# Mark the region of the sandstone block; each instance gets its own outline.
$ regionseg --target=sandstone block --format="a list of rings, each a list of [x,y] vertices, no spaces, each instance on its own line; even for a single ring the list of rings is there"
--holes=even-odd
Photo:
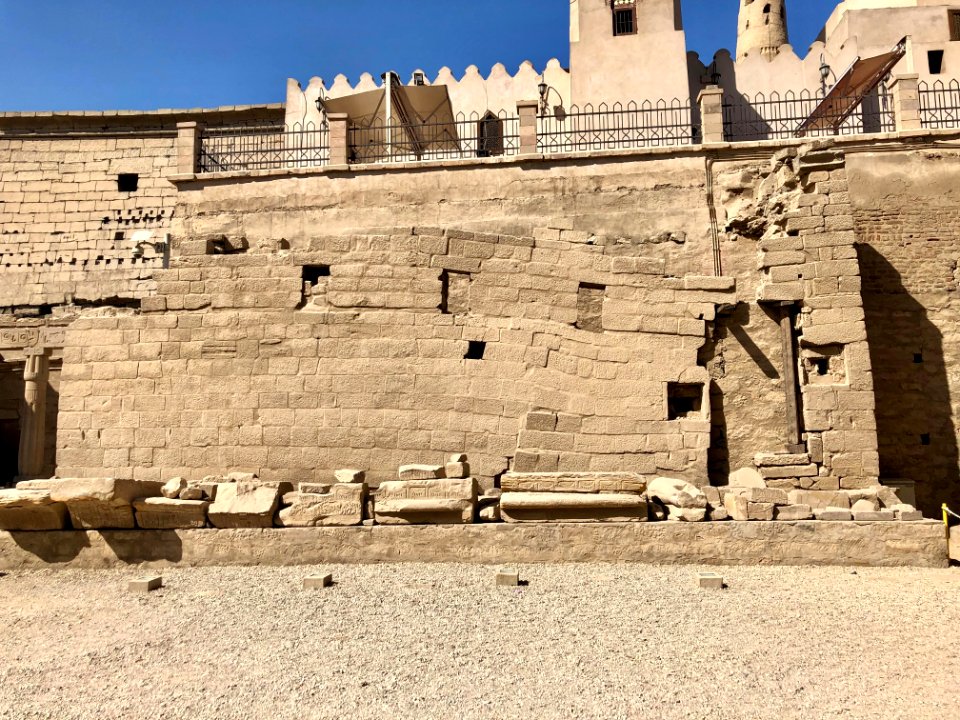
[[[520,585],[520,581],[519,572],[512,570],[501,570],[497,572],[495,579],[496,586],[501,587],[516,587]]]
[[[463,462],[448,462],[445,466],[445,477],[455,479],[462,479],[470,476],[469,466]]]
[[[892,521],[896,520],[895,513],[891,510],[880,510],[878,511],[869,511],[853,512],[853,517],[854,521],[872,522],[883,521]]]
[[[810,458],[809,454],[786,454],[764,453],[759,453],[755,455],[755,464],[759,467],[773,467],[796,466],[806,465],[810,463]]]
[[[744,497],[735,493],[728,493],[724,498],[724,507],[730,518],[737,522],[749,521],[748,500]]]
[[[212,524],[217,528],[272,527],[274,514],[279,503],[280,494],[277,488],[239,482],[237,483],[223,483],[218,487],[216,498],[208,509],[208,516]]]
[[[960,526],[954,526],[949,529],[949,541],[948,546],[950,559],[956,562],[960,562]]]
[[[785,506],[790,504],[788,497],[788,493],[784,490],[771,488],[748,488],[739,492],[750,502],[755,503],[766,503]]]
[[[382,483],[376,491],[374,511],[377,524],[468,524],[473,522],[479,487],[473,478],[460,479],[429,479],[405,481],[391,481]]]
[[[64,479],[51,486],[50,492],[52,501],[65,503],[74,528],[79,529],[131,529],[135,527],[134,511],[132,506],[133,500],[142,497],[158,497],[163,483],[107,478],[88,478],[86,479]]]
[[[667,506],[668,514],[668,520],[678,522],[704,522],[706,518],[707,512],[707,508],[681,508],[670,505]]]
[[[888,486],[879,486],[877,489],[877,497],[884,508],[891,508],[904,503],[893,488]]]
[[[166,481],[161,488],[161,495],[165,498],[172,499],[179,498],[181,492],[187,488],[187,481],[180,477],[179,477]]]
[[[766,482],[761,474],[753,468],[742,468],[729,474],[728,484],[730,487],[747,488],[763,488],[767,487]]]
[[[826,521],[849,521],[853,519],[851,511],[847,508],[831,507],[820,509],[814,508],[814,515],[817,520]]]
[[[710,572],[702,572],[698,574],[698,584],[701,589],[721,590],[724,589],[724,581],[722,576],[716,573]]]
[[[333,582],[333,575],[329,573],[327,574],[311,576],[303,579],[303,589],[322,589],[332,586]]]
[[[500,499],[501,518],[508,523],[531,522],[537,523],[552,522],[645,522],[648,515],[647,501],[641,496],[635,494],[609,493],[506,492]]]
[[[665,505],[680,508],[694,508],[705,509],[707,505],[707,499],[704,493],[697,487],[683,480],[661,477],[651,482],[647,489],[648,497],[659,500]]]
[[[40,531],[59,530],[64,528],[68,509],[64,503],[54,502],[51,498],[49,490],[37,489],[0,489],[0,530],[13,531]]]
[[[790,504],[811,506],[815,511],[829,508],[850,509],[850,500],[848,495],[843,492],[804,490],[796,490],[788,493],[788,497]]]
[[[499,503],[499,500],[497,503],[481,507],[478,512],[478,519],[483,522],[499,522],[502,520]]]
[[[770,521],[774,520],[776,506],[772,503],[748,502],[748,520],[755,521]]]
[[[501,479],[501,489],[505,492],[532,492],[603,493],[622,493],[643,494],[647,487],[646,479],[641,474],[626,472],[561,472],[527,473],[514,472],[503,475]]]
[[[128,582],[128,590],[132,592],[147,593],[158,589],[162,587],[162,576],[152,576],[139,578]]]
[[[325,494],[309,494],[302,491],[293,494],[293,501],[290,506],[280,510],[277,516],[277,525],[282,527],[352,526],[361,524],[367,495],[367,487],[365,483],[339,483],[330,487],[330,492]]]
[[[855,516],[858,513],[879,511],[879,502],[874,502],[867,499],[860,499],[853,503],[851,509]]]
[[[299,493],[319,495],[328,494],[333,486],[333,483],[324,483],[302,482],[297,485],[297,490]]]
[[[398,476],[401,481],[410,481],[421,480],[440,479],[444,477],[444,466],[424,465],[404,465],[399,468]]]
[[[887,509],[893,512],[898,520],[903,521],[919,521],[924,519],[922,513],[912,506],[907,504],[900,504],[898,505],[894,505]]]
[[[137,525],[145,529],[178,529],[201,528],[206,527],[206,515],[209,502],[200,500],[183,500],[164,497],[153,497],[134,500],[133,504]]]
[[[760,470],[761,476],[766,479],[777,478],[793,478],[814,477],[818,475],[819,470],[817,466],[812,464],[801,466],[783,466],[761,467]]]
[[[361,483],[365,482],[365,471],[352,469],[339,469],[334,472],[334,477],[338,483]]]
[[[204,500],[204,491],[198,486],[188,486],[181,491],[179,495],[179,499],[184,500]]]
[[[814,515],[811,507],[807,505],[789,505],[777,507],[775,513],[775,519],[779,521],[791,521],[808,520],[813,519]]]

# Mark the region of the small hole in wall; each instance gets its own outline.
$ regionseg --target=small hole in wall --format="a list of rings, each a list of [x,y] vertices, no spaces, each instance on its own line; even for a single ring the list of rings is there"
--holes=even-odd
[[[486,342],[482,341],[469,341],[467,351],[463,359],[476,360],[482,360],[484,357],[486,346]]]
[[[828,358],[817,358],[813,360],[813,364],[817,375],[822,376],[826,376],[829,372],[829,367],[830,363]]]
[[[920,438],[920,442],[922,446],[929,446],[931,443],[931,438],[930,434],[921,434]]]
[[[699,417],[702,409],[703,384],[668,383],[668,420],[675,420],[695,417]]]
[[[924,361],[923,354],[921,353],[915,353],[913,357],[913,360],[914,364],[922,364]]]
[[[302,269],[302,281],[316,284],[322,277],[329,277],[331,273],[329,265],[305,265]]]
[[[117,184],[119,192],[136,192],[138,188],[139,175],[135,173],[122,173],[117,175]]]

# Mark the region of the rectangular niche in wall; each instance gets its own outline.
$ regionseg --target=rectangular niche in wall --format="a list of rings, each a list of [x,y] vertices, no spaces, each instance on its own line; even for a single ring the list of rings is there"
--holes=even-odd
[[[471,277],[469,273],[445,270],[441,274],[441,298],[440,311],[445,314],[463,314],[469,312],[469,294]]]
[[[668,383],[668,395],[667,399],[669,420],[692,419],[702,419],[704,386],[700,383]]]
[[[602,332],[603,301],[606,288],[602,285],[586,283],[580,283],[578,291],[577,314],[576,327],[593,332]]]
[[[804,385],[842,385],[847,383],[847,370],[842,345],[827,345],[814,348],[804,348],[801,352],[801,357]]]

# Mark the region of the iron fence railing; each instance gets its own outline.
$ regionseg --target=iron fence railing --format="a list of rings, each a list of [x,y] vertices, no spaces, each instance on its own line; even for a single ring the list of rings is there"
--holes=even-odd
[[[946,84],[938,80],[931,85],[925,82],[919,82],[919,102],[922,127],[928,129],[947,129],[960,127],[960,82],[955,79]]]
[[[450,120],[416,125],[398,123],[351,126],[348,132],[348,162],[356,164],[411,162],[480,158],[517,155],[520,151],[519,117],[504,111],[459,115]]]
[[[595,107],[589,104],[582,107],[556,108],[552,113],[538,117],[537,150],[542,153],[579,152],[599,150],[689,145],[699,143],[702,135],[699,124],[694,122],[691,106],[676,99],[671,101],[660,100],[655,102],[602,104]]]
[[[298,123],[289,129],[281,125],[210,128],[203,130],[200,139],[199,165],[201,173],[314,167],[326,165],[329,160],[329,131],[326,122],[319,126],[309,123],[305,126]]]
[[[730,142],[795,138],[803,125],[824,99],[823,93],[804,90],[797,93],[789,91],[782,94],[774,92],[767,95],[761,93],[753,97],[741,94],[725,94],[723,103],[724,137]],[[846,119],[837,111],[828,111],[822,115],[822,121],[805,131],[804,135],[810,137],[837,135],[854,135],[887,132],[893,132],[896,126],[892,95],[882,87],[858,103],[856,108]],[[848,106],[841,97],[833,106],[844,107]],[[852,97],[850,103],[857,102]]]

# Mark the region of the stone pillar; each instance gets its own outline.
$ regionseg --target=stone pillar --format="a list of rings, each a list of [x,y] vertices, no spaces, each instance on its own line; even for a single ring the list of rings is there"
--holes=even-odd
[[[897,131],[922,130],[922,123],[920,109],[918,74],[896,75],[889,86],[893,96],[893,100]]]
[[[723,115],[723,90],[717,86],[708,86],[701,91],[698,97],[702,123],[702,135],[704,144],[715,143],[721,143],[725,141]]]
[[[519,117],[520,151],[520,155],[528,155],[537,153],[537,119],[539,104],[537,101],[527,100],[529,101],[519,101],[517,105]]]
[[[349,156],[349,116],[345,113],[334,113],[327,116],[329,127],[329,165],[334,166],[344,166],[348,164]]]
[[[49,356],[47,350],[28,350],[24,371],[24,400],[22,406],[19,454],[19,477],[28,478],[40,476],[43,472],[46,429],[46,399],[49,376]]]
[[[199,171],[198,163],[200,151],[200,136],[201,128],[197,122],[182,122],[177,124],[177,174],[195,174]]]

